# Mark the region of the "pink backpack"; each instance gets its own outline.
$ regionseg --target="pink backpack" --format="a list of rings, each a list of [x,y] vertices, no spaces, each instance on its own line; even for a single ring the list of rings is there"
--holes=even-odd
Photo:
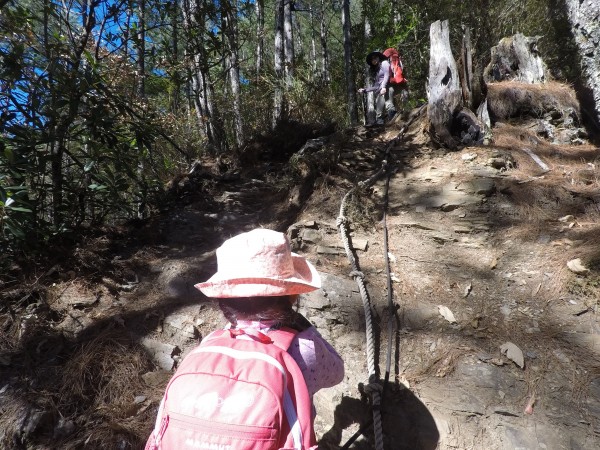
[[[145,450],[173,450],[196,449],[223,450],[305,450],[317,448],[312,419],[312,406],[304,378],[297,364],[287,351],[297,332],[291,329],[271,330],[267,335],[253,329],[239,330],[219,330],[206,337],[196,349],[186,356],[168,385],[159,409],[155,428],[146,445]]]

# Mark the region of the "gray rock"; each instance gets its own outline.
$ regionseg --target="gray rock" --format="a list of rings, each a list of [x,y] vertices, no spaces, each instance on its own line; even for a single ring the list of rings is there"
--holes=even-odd
[[[495,190],[495,183],[493,179],[487,178],[476,178],[469,182],[468,185],[467,192],[473,193],[479,195],[483,195],[487,197],[491,195]]]
[[[522,390],[517,386],[516,379],[507,371],[499,367],[492,365],[477,363],[470,359],[459,361],[456,368],[456,374],[462,381],[465,385],[474,386],[487,389],[494,392],[500,390],[509,394],[517,396],[523,394]]]
[[[175,361],[173,357],[180,353],[180,349],[176,346],[153,339],[149,338],[143,338],[140,343],[148,352],[157,366],[164,370],[172,370],[175,365]]]
[[[317,230],[306,228],[301,230],[300,236],[303,241],[310,243],[316,244],[322,241],[322,237],[321,233]]]
[[[323,290],[316,290],[308,293],[302,294],[300,303],[304,307],[312,309],[321,310],[325,309],[331,306],[331,302]]]
[[[151,387],[163,388],[168,382],[173,375],[172,372],[164,370],[156,370],[158,371],[148,372],[142,375],[142,378],[146,384]]]
[[[199,317],[200,308],[196,305],[183,308],[165,317],[163,327],[164,332],[174,340],[183,344],[185,341],[197,338],[199,334],[196,326],[200,320]]]
[[[317,249],[317,253],[321,254],[330,255],[336,255],[343,254],[345,253],[344,249],[331,247],[322,246],[318,246]]]

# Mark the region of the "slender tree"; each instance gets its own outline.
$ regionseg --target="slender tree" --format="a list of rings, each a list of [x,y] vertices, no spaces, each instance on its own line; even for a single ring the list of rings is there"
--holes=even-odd
[[[326,21],[325,0],[321,0],[320,7],[319,21],[320,23],[320,31],[321,61],[321,72],[323,81],[330,82],[331,78],[330,73],[330,67],[328,45],[328,29]]]
[[[172,88],[171,87],[169,102],[169,108],[172,113],[176,113],[179,109],[181,100],[181,96],[182,82],[179,67],[179,4],[178,0],[172,0],[168,3],[167,10],[170,18],[171,32],[171,48],[169,54],[169,76]]]
[[[211,79],[206,51],[206,43],[205,36],[207,24],[206,17],[209,7],[204,0],[184,0],[182,9],[187,40],[186,53],[189,64],[189,74],[191,81],[191,91],[199,126],[203,128],[208,141],[213,150],[220,152],[225,149],[225,144],[223,128],[219,111],[214,102],[213,84]]]
[[[292,10],[293,0],[284,0],[283,17],[284,41],[284,57],[285,61],[284,70],[286,87],[289,88],[293,82],[294,74],[294,59],[295,61],[294,42],[293,23]]]
[[[230,1],[222,1],[221,3],[225,26],[223,32],[226,36],[228,45],[226,58],[231,92],[234,122],[234,133],[237,148],[241,148],[244,143],[244,138],[243,123],[241,109],[240,86],[240,71],[238,53],[237,5],[236,0]]]
[[[255,61],[256,79],[258,80],[260,76],[262,69],[264,49],[264,37],[265,33],[264,22],[264,0],[256,0],[255,3],[256,25],[256,33],[257,39],[255,55]]]
[[[274,103],[272,125],[274,129],[281,120],[285,117],[285,97],[283,89],[284,63],[284,4],[286,0],[277,0],[275,12],[274,57],[275,86],[274,91]]]

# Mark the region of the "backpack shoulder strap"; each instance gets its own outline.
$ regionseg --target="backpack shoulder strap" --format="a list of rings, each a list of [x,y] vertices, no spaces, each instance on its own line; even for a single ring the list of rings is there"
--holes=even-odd
[[[269,331],[268,336],[272,339],[274,344],[282,350],[287,351],[289,348],[292,342],[298,333],[298,331],[291,328],[286,327],[282,327],[282,328]]]

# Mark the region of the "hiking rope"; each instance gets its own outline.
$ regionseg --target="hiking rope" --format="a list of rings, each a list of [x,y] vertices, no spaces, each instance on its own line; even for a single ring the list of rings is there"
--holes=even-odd
[[[412,123],[419,116],[427,105],[423,105],[401,129],[397,136],[392,139],[385,148],[385,156],[380,169],[365,181],[360,182],[346,193],[341,202],[339,216],[335,221],[351,267],[350,275],[357,282],[363,305],[365,316],[367,352],[367,363],[369,383],[364,386],[364,392],[370,394],[373,414],[373,418],[362,426],[345,444],[341,449],[347,449],[372,423],[374,427],[375,445],[375,450],[384,450],[383,441],[383,431],[381,415],[381,406],[391,370],[391,356],[394,319],[396,310],[394,306],[391,274],[389,258],[387,218],[389,183],[392,172],[388,163],[390,151]],[[364,282],[364,275],[360,270],[350,243],[348,221],[345,215],[348,199],[360,188],[366,188],[371,186],[385,174],[387,175],[385,187],[383,220],[384,234],[384,248],[386,264],[389,317],[388,322],[388,336],[385,378],[383,384],[378,382],[378,372],[375,362],[375,340],[372,321],[372,307],[369,295]]]
[[[352,188],[344,197],[341,204],[339,216],[336,221],[336,225],[339,229],[341,238],[352,270],[350,274],[357,283],[362,300],[365,317],[367,349],[367,363],[369,384],[365,386],[365,392],[370,393],[372,403],[376,450],[383,450],[381,414],[381,398],[378,392],[375,391],[377,372],[375,362],[375,348],[371,309],[372,308],[368,292],[364,283],[364,274],[360,271],[352,249],[349,242],[349,233],[347,225],[348,220],[345,215],[347,201],[355,190],[357,188]]]

